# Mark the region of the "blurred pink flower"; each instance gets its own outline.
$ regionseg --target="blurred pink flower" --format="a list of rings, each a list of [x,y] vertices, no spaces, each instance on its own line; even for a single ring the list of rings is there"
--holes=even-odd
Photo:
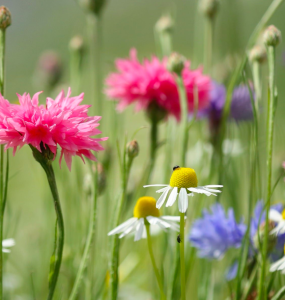
[[[46,105],[39,105],[38,97],[41,92],[36,93],[31,99],[29,94],[18,95],[20,105],[16,104],[12,104],[0,94],[0,144],[6,144],[6,148],[13,148],[13,155],[18,148],[26,144],[30,144],[41,152],[41,142],[44,147],[48,146],[52,152],[56,155],[57,151],[57,145],[61,146],[60,166],[63,155],[69,169],[71,169],[72,156],[80,156],[84,162],[83,156],[95,161],[96,159],[94,155],[91,151],[100,151],[105,149],[98,143],[108,138],[90,138],[93,136],[101,133],[97,128],[99,125],[100,116],[89,117],[87,113],[90,105],[79,105],[83,100],[84,94],[74,97],[70,97],[71,91],[69,87],[66,97],[62,90],[55,100],[47,97]]]
[[[115,64],[119,72],[110,74],[106,81],[107,86],[106,93],[108,97],[119,100],[118,110],[122,110],[129,105],[136,101],[136,110],[146,109],[151,102],[155,101],[158,106],[166,110],[168,114],[173,115],[178,119],[180,118],[180,107],[178,91],[175,79],[175,75],[167,70],[167,57],[160,61],[157,57],[153,56],[151,60],[145,59],[141,64],[138,60],[136,50],[132,48],[129,59],[118,59]],[[184,69],[182,73],[183,79],[187,94],[189,112],[192,112],[194,108],[194,87],[198,89],[199,102],[198,109],[202,109],[208,106],[211,83],[210,77],[203,75],[201,68],[194,70],[190,70],[190,62],[187,61]]]

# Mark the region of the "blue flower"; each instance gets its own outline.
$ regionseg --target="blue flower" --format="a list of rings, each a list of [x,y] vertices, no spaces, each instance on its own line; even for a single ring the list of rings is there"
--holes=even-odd
[[[198,256],[202,258],[215,259],[221,259],[225,253],[230,248],[238,248],[241,246],[242,240],[246,230],[246,226],[242,222],[238,224],[235,220],[233,208],[228,210],[228,215],[226,215],[225,211],[221,204],[214,204],[211,208],[211,212],[204,209],[202,218],[195,220],[191,229],[189,239],[193,246],[198,249]]]

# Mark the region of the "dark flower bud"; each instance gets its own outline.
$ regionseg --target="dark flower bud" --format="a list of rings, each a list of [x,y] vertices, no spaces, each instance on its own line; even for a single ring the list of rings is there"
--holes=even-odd
[[[272,46],[274,47],[278,45],[281,39],[281,34],[280,30],[279,30],[273,25],[269,25],[264,32],[263,37],[264,44],[267,46]]]
[[[139,145],[137,141],[135,140],[133,140],[127,144],[127,153],[130,158],[136,158],[134,157],[138,156],[139,152]]]
[[[99,15],[101,12],[107,1],[105,0],[79,0],[80,5],[85,9],[95,14],[95,15]]]
[[[0,6],[0,27],[1,29],[5,29],[9,26],[11,25],[11,14],[9,10],[9,9],[4,6]]]
[[[219,6],[219,1],[217,0],[200,0],[199,4],[199,8],[202,13],[203,14],[207,17],[212,18],[215,16],[218,10]]]
[[[148,118],[153,121],[159,122],[163,120],[167,115],[167,111],[156,103],[157,102],[153,101],[148,105],[146,112]]]
[[[250,50],[249,55],[249,60],[252,62],[256,61],[260,63],[263,63],[266,59],[267,55],[266,54],[266,48],[265,50],[264,46],[258,45],[256,45]]]
[[[185,58],[181,55],[177,53],[173,53],[169,56],[168,60],[167,65],[169,71],[172,72],[173,72],[180,76],[184,68]]]
[[[158,20],[155,26],[155,30],[158,32],[170,32],[172,31],[174,27],[174,23],[173,20],[170,15],[164,15]]]

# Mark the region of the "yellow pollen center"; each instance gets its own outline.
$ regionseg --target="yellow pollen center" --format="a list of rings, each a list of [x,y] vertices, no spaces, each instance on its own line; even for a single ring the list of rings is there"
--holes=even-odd
[[[285,208],[282,212],[282,217],[285,221]]]
[[[156,208],[156,200],[152,197],[145,196],[138,199],[134,209],[134,217],[139,218],[145,218],[148,216],[150,216],[159,217],[160,213],[159,214],[159,209]]]
[[[195,170],[191,168],[181,168],[179,167],[174,170],[170,179],[170,185],[171,187],[184,188],[197,187],[198,183],[198,182]]]

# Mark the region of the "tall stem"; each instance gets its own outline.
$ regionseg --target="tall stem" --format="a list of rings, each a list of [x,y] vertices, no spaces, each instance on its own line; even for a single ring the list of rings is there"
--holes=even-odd
[[[115,235],[112,242],[111,251],[110,273],[111,281],[111,300],[116,300],[118,293],[118,284],[119,280],[118,276],[119,254],[119,240],[118,235]],[[133,160],[130,156],[127,162],[126,159],[126,148],[123,155],[122,170],[122,190],[118,204],[115,214],[115,222],[114,227],[118,226],[120,221],[123,205],[125,201],[127,190],[127,185],[130,171]]]
[[[267,257],[268,235],[269,216],[271,193],[272,169],[273,138],[275,105],[276,103],[275,90],[275,47],[271,46],[268,46],[268,55],[269,77],[269,100],[268,104],[267,125],[267,193],[265,207],[266,214],[265,223],[265,231],[263,244],[262,249],[262,263],[260,276],[259,281],[259,287],[258,300],[265,299],[265,294],[266,289],[265,278]]]
[[[4,147],[5,146],[1,145],[0,154],[0,209],[1,207],[0,216],[0,299],[2,300],[3,294],[3,263],[2,250],[3,230],[3,217],[4,213],[3,206],[4,198],[3,200],[4,194]],[[4,93],[4,81],[5,61],[5,34],[6,30],[4,29],[0,29],[0,91],[3,97]]]
[[[35,148],[30,146],[33,152],[34,157],[40,164],[44,170],[46,174],[49,185],[53,198],[54,206],[57,218],[58,230],[58,238],[56,252],[54,270],[51,276],[49,284],[49,289],[48,300],[52,300],[53,298],[57,282],[61,264],[64,242],[64,224],[63,217],[61,209],[60,201],[55,177],[54,172],[52,166],[52,161],[45,156],[44,152],[49,150],[42,147],[42,153]]]
[[[185,263],[184,244],[184,235],[185,217],[185,213],[180,213],[180,265],[181,283],[181,300],[185,300],[186,299],[185,292]]]
[[[95,72],[95,92],[96,102],[95,100],[96,106],[96,112],[98,115],[102,115],[103,110],[102,87],[102,38],[102,19],[101,14],[97,14],[95,17],[95,50],[94,54],[95,58],[94,60],[95,66],[94,64]]]
[[[146,229],[147,237],[148,248],[151,260],[155,274],[159,287],[161,296],[161,300],[166,300],[166,297],[163,290],[163,283],[159,273],[158,269],[156,265],[154,256],[153,254],[152,245],[150,233],[150,226],[148,222],[146,221],[145,220],[145,225]]]
[[[254,61],[252,65],[253,79],[255,95],[255,105],[257,112],[260,103],[262,94],[262,90],[260,76],[260,64],[258,61]]]
[[[186,166],[186,156],[188,140],[188,106],[186,93],[183,81],[182,76],[177,76],[177,81],[179,93],[181,112],[181,117],[182,137],[182,145],[180,159],[181,166],[184,167]]]
[[[76,298],[80,284],[83,278],[83,273],[86,267],[91,246],[92,242],[94,239],[97,211],[98,187],[98,172],[97,167],[94,176],[94,193],[92,199],[93,200],[92,207],[92,214],[90,218],[89,230],[86,242],[82,259],[80,263],[79,269],[77,273],[75,281],[69,300],[73,300],[76,299]]]
[[[206,74],[211,72],[212,61],[213,51],[213,43],[214,23],[214,19],[209,17],[206,17],[205,24],[205,33],[204,52],[204,66]]]

